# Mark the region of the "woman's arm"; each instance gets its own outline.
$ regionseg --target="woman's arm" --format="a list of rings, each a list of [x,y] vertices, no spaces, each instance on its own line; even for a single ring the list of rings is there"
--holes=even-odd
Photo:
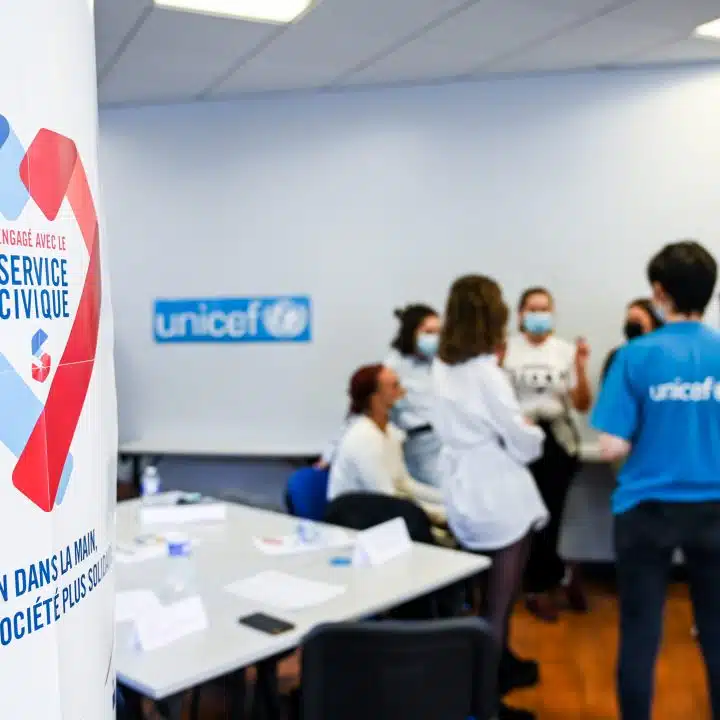
[[[587,369],[590,352],[589,346],[585,340],[581,339],[577,341],[574,359],[574,386],[570,391],[570,399],[575,410],[581,413],[586,413],[590,410],[592,403],[592,390],[588,375]]]
[[[485,404],[490,424],[502,440],[506,450],[516,461],[527,466],[541,455],[545,436],[543,431],[523,416],[509,379],[502,369],[495,366],[486,366],[486,376],[482,380],[482,391],[479,401]]]
[[[441,492],[438,488],[419,482],[412,477],[405,466],[405,472],[400,478],[397,484],[397,489],[399,493],[405,495],[414,499],[421,503],[426,503],[438,505],[443,505],[443,496]]]

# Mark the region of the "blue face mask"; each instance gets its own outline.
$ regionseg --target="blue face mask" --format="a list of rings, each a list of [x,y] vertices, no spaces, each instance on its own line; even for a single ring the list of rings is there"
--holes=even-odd
[[[421,333],[417,335],[416,346],[418,353],[428,359],[432,359],[437,353],[439,344],[439,336],[435,333]]]
[[[548,312],[527,312],[524,317],[523,326],[526,331],[533,335],[543,335],[553,331],[553,323],[554,319],[552,313]]]

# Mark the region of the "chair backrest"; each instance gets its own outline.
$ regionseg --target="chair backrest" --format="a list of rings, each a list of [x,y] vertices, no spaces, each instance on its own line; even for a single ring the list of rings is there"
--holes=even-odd
[[[309,520],[320,521],[324,518],[327,504],[327,491],[329,476],[329,470],[312,467],[304,467],[294,472],[288,480],[286,491],[286,503],[291,514]]]
[[[426,513],[416,504],[410,500],[376,493],[348,493],[333,500],[326,508],[325,517],[326,522],[359,531],[367,529],[401,516],[405,521],[412,541],[435,545],[431,523]]]
[[[427,622],[346,623],[320,626],[311,632],[304,642],[302,656],[302,720],[465,720],[490,720],[498,710],[497,685],[498,649],[488,625],[478,618],[457,619]]]

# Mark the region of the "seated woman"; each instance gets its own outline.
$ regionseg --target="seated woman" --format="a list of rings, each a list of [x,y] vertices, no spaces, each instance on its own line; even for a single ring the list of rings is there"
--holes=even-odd
[[[352,492],[380,493],[408,498],[417,502],[426,512],[434,524],[444,525],[446,517],[439,489],[418,482],[408,472],[403,455],[404,433],[389,420],[390,414],[394,404],[405,395],[397,375],[393,370],[380,364],[361,367],[351,378],[349,393],[351,402],[349,415],[354,417],[338,446],[333,458],[328,487],[328,499],[332,500],[341,495]]]
[[[406,394],[392,408],[391,421],[406,434],[403,449],[406,465],[411,476],[419,482],[437,487],[441,486],[438,462],[441,444],[430,423],[430,416],[433,403],[431,371],[431,364],[436,352],[441,324],[438,313],[427,304],[411,304],[394,312],[399,322],[398,330],[383,365],[395,371]],[[349,416],[340,432],[326,448],[316,467],[325,468],[331,465],[339,443],[355,417]]]

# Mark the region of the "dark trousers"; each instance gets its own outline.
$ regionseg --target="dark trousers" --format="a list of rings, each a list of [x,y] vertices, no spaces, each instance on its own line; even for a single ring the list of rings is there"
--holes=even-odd
[[[558,444],[549,426],[539,423],[546,434],[543,455],[529,467],[550,516],[548,524],[534,535],[524,581],[525,591],[529,593],[542,593],[550,591],[558,587],[563,579],[565,566],[558,553],[558,545],[562,519],[570,485],[578,469],[578,460]]]
[[[714,720],[720,720],[720,503],[669,503],[647,502],[616,517],[614,532],[620,608],[620,644],[618,670],[618,692],[622,720],[650,720],[653,691],[654,667],[661,636],[664,604],[674,552],[678,547],[683,551],[697,629],[706,667]]]

